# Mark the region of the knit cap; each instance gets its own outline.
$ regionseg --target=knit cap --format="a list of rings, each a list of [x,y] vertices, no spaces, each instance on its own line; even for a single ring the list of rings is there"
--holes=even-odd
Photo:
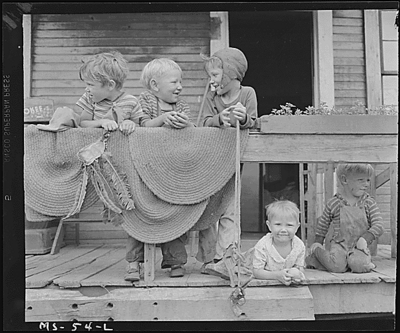
[[[223,69],[224,77],[222,82],[224,86],[232,79],[237,79],[242,82],[248,67],[248,63],[246,58],[242,51],[236,48],[228,47],[215,52],[213,56],[220,58],[223,64]],[[227,80],[227,76],[230,80]]]

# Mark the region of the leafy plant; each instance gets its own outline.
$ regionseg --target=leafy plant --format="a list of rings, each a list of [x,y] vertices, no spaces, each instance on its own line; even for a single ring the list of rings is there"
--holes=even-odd
[[[280,105],[280,109],[273,109],[270,114],[277,115],[342,115],[346,114],[351,115],[398,115],[398,106],[394,105],[382,105],[377,108],[373,109],[369,109],[365,107],[365,105],[360,102],[356,102],[353,107],[345,108],[340,108],[330,107],[324,102],[321,103],[319,107],[309,106],[304,109],[306,110],[301,110],[291,103],[287,103],[284,105]]]

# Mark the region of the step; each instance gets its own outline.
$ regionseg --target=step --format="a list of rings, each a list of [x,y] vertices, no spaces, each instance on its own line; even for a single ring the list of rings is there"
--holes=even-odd
[[[176,288],[117,288],[104,294],[85,296],[82,288],[82,292],[76,290],[38,289],[26,289],[26,322],[47,321],[105,321],[109,320],[120,321],[212,321],[259,320],[314,320],[313,298],[307,286],[296,287],[274,286],[266,287],[255,287],[245,289],[245,304],[241,306],[242,316],[238,317],[234,314],[231,308],[229,297],[234,289],[230,287]]]

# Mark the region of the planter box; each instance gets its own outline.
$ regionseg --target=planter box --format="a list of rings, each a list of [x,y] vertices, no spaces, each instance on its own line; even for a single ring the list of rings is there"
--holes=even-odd
[[[258,118],[256,126],[260,131],[250,133],[246,148],[241,158],[241,162],[278,163],[325,163],[329,161],[344,161],[358,163],[390,163],[397,162],[398,148],[398,116],[385,115],[291,115],[269,115]]]
[[[379,135],[388,134],[398,134],[398,116],[386,115],[298,115],[269,115],[260,117],[261,126],[260,128],[261,132],[271,134],[375,134]]]

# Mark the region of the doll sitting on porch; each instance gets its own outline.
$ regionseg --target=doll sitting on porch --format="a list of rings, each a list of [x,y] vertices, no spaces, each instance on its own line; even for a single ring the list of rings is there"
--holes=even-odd
[[[370,164],[338,164],[336,172],[339,184],[337,193],[327,202],[322,215],[317,221],[315,243],[311,245],[310,254],[306,259],[306,267],[329,271],[338,273],[345,272],[349,269],[355,273],[369,272],[376,267],[372,262],[368,246],[383,233],[382,218],[375,199],[366,192],[370,183],[370,179],[374,171]],[[326,237],[331,223],[333,233],[332,238]],[[322,245],[325,238],[325,249]]]

